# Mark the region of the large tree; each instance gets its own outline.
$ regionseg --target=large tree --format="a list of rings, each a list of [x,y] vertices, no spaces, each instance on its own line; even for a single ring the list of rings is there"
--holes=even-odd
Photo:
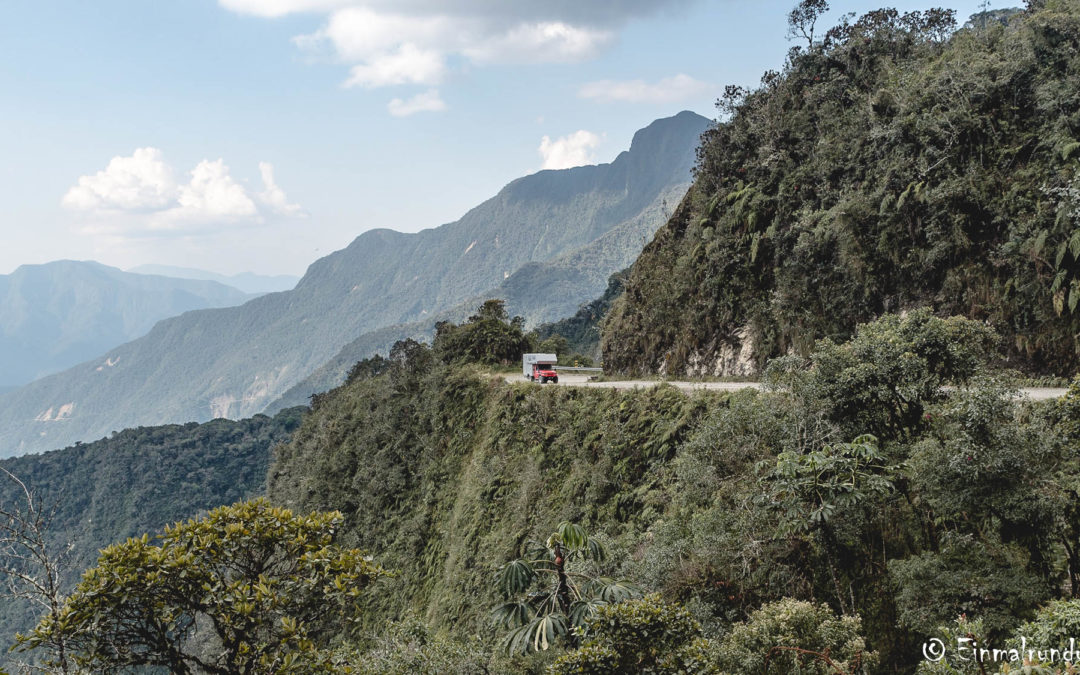
[[[58,615],[48,615],[29,635],[19,636],[20,650],[47,647],[62,636],[81,668],[113,672],[147,666],[167,667],[172,673],[265,673],[282,671],[315,672],[329,668],[327,642],[360,615],[362,591],[385,572],[359,550],[342,548],[333,542],[343,519],[339,512],[298,515],[260,499],[215,509],[203,518],[174,525],[154,540],[147,535],[105,548],[96,567],[89,569]]]

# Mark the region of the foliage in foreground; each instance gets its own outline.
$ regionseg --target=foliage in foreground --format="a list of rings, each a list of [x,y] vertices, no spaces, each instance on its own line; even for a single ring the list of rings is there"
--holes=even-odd
[[[331,662],[327,646],[361,614],[365,588],[386,573],[359,550],[344,548],[335,543],[342,519],[340,513],[293,514],[261,499],[212,510],[207,517],[176,524],[152,541],[147,535],[103,549],[97,566],[88,570],[56,618],[46,617],[30,634],[18,638],[20,650],[29,650],[63,639],[74,662],[81,668],[102,672],[144,666],[162,666],[174,673],[318,672]]]
[[[81,571],[95,564],[99,551],[109,544],[149,532],[223,504],[235,503],[263,493],[273,445],[285,442],[299,426],[303,410],[294,407],[271,417],[261,415],[238,421],[220,419],[201,424],[192,423],[128,429],[91,443],[83,443],[61,450],[0,460],[0,465],[31,487],[44,508],[55,507],[43,541],[54,557],[64,554],[60,583],[61,596],[71,591]],[[41,618],[37,606],[13,600],[0,603],[0,631],[6,648],[17,631],[29,631]],[[0,482],[0,505],[11,509],[25,500],[16,483],[6,480]]]
[[[721,642],[718,652],[720,668],[733,673],[779,673],[797,675],[823,675],[837,673],[860,673],[870,671],[879,661],[879,654],[868,650],[863,635],[859,616],[835,616],[827,605],[786,598],[766,605],[753,612],[747,621],[735,624]]]
[[[483,675],[493,672],[488,666],[491,656],[489,646],[475,636],[465,640],[457,640],[434,634],[423,622],[414,617],[390,623],[367,650],[351,649],[338,650],[337,655],[341,662],[348,665],[356,675]]]
[[[544,543],[533,541],[526,546],[525,557],[510,561],[499,570],[498,587],[508,601],[493,610],[493,618],[498,625],[511,630],[504,640],[505,649],[511,653],[527,653],[531,651],[545,651],[561,640],[573,645],[578,643],[576,630],[584,627],[600,608],[639,595],[639,590],[632,583],[595,574],[595,566],[605,560],[605,549],[598,539],[589,536],[580,525],[563,522]]]
[[[581,630],[583,645],[556,660],[547,671],[550,675],[570,675],[576,673],[615,675],[619,673],[703,673],[716,671],[715,659],[709,652],[711,644],[702,636],[700,625],[684,608],[663,602],[658,594],[599,607],[596,613],[587,620]]]

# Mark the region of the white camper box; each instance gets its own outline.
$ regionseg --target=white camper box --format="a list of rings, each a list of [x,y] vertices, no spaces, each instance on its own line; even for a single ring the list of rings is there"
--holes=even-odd
[[[522,356],[523,368],[523,376],[531,380],[534,367],[534,365],[540,364],[553,366],[557,364],[557,358],[556,354],[531,353],[527,353]]]

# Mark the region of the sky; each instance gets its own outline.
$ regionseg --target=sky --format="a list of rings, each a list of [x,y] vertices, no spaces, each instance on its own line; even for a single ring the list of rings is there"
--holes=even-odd
[[[0,273],[57,259],[91,259],[126,269],[143,264],[177,265],[224,273],[301,274],[313,260],[344,247],[365,230],[382,227],[411,232],[454,221],[516,178],[544,169],[610,161],[629,146],[633,133],[653,120],[688,109],[715,119],[714,103],[726,84],[755,86],[764,70],[781,68],[788,48],[786,17],[794,2],[715,0],[160,0],[5,0],[0,32]],[[882,4],[835,0],[820,24],[830,26],[842,13],[873,10]],[[950,3],[961,23],[984,2]],[[904,11],[934,6],[905,0],[888,5]]]

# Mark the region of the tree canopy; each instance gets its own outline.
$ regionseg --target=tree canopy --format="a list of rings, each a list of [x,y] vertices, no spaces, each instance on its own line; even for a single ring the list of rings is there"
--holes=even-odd
[[[362,613],[364,589],[386,573],[360,550],[343,548],[334,543],[343,517],[335,512],[300,515],[258,499],[212,510],[206,517],[172,525],[154,539],[146,535],[104,548],[97,566],[88,570],[57,616],[47,616],[31,633],[19,636],[19,650],[35,649],[62,636],[74,661],[84,669],[113,672],[144,666],[166,667],[173,673],[267,673],[284,671],[319,672],[330,659],[324,647]]]

